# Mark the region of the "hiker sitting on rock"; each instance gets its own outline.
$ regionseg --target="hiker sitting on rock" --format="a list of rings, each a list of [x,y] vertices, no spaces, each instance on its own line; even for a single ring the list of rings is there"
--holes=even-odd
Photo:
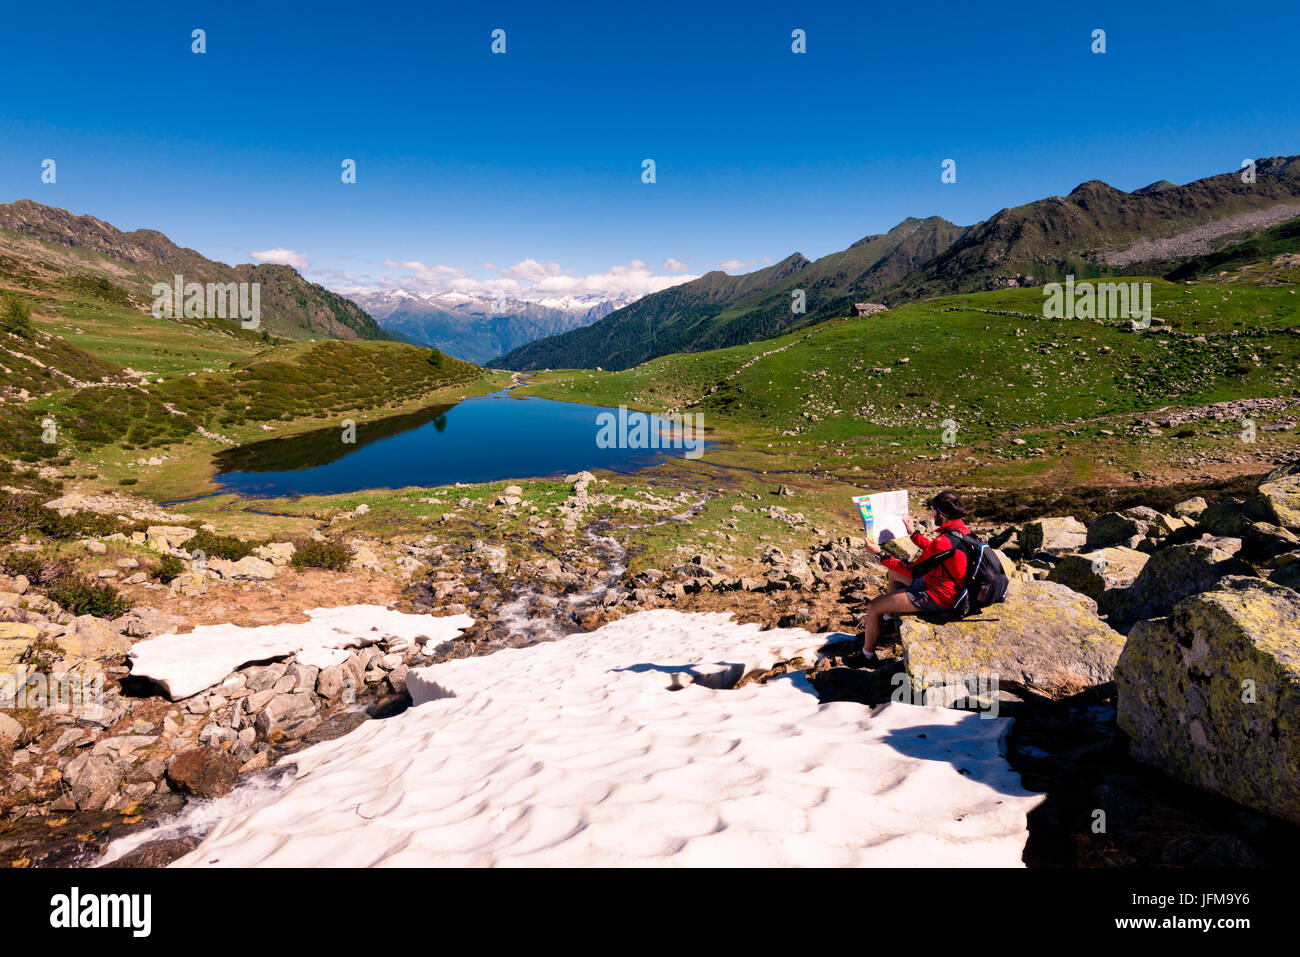
[[[862,654],[869,661],[875,661],[874,649],[880,636],[884,618],[902,614],[937,614],[953,609],[967,572],[967,556],[946,536],[949,531],[969,535],[970,531],[962,520],[967,513],[956,492],[948,490],[933,497],[925,506],[934,509],[935,537],[927,538],[916,530],[910,516],[902,519],[911,539],[923,551],[912,565],[884,553],[880,545],[868,540],[866,547],[873,554],[881,557],[881,562],[888,570],[889,591],[869,602],[864,625]],[[926,562],[949,550],[953,553],[940,562]],[[913,570],[923,564],[927,563],[921,578],[914,578]]]

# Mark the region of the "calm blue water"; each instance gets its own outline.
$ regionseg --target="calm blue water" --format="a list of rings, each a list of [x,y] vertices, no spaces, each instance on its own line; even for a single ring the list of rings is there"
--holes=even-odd
[[[617,411],[595,406],[520,397],[500,392],[446,406],[368,423],[358,420],[355,445],[342,443],[342,427],[251,444],[218,455],[216,481],[224,490],[249,495],[335,494],[374,488],[441,485],[543,477],[599,468],[628,473],[657,463],[667,456],[684,456],[686,449],[600,448],[597,444],[597,415]]]

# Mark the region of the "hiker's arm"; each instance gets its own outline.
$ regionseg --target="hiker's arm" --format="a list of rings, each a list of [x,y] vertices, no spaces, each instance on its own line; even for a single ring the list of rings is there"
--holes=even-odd
[[[911,570],[909,565],[901,560],[881,550],[877,553],[880,557],[880,563],[886,568],[911,577]]]

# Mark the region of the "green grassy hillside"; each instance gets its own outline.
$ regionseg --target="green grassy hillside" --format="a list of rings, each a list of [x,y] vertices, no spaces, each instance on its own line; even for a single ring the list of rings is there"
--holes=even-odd
[[[1156,326],[1145,332],[1124,331],[1127,323],[1044,319],[1042,290],[1010,290],[940,298],[906,305],[874,317],[835,320],[769,341],[699,354],[673,354],[620,373],[566,372],[541,377],[528,393],[612,406],[624,402],[654,411],[681,409],[705,414],[707,425],[744,438],[744,446],[863,466],[921,455],[957,456],[979,447],[1008,463],[1040,456],[1042,463],[1054,459],[1045,446],[1054,442],[1103,453],[1113,434],[1117,445],[1133,434],[1135,414],[1172,406],[1196,406],[1229,399],[1300,396],[1300,297],[1294,287],[1178,285],[1152,280]],[[1195,433],[1164,444],[1169,457],[1197,455]],[[759,458],[722,454],[718,459],[767,467]],[[1238,422],[1215,425],[1229,439],[1241,428]],[[947,420],[955,425],[956,441],[943,441]],[[796,466],[776,458],[772,467]]]
[[[0,206],[0,284],[22,289],[37,302],[57,302],[63,292],[91,292],[101,279],[116,291],[116,306],[149,313],[153,302],[152,286],[157,282],[171,283],[177,273],[187,282],[260,283],[261,326],[269,335],[294,339],[328,338],[385,340],[389,338],[368,314],[351,301],[307,280],[291,267],[271,264],[228,266],[176,245],[155,229],[124,232],[91,216],[80,216],[26,199]],[[234,327],[239,323],[213,319]]]

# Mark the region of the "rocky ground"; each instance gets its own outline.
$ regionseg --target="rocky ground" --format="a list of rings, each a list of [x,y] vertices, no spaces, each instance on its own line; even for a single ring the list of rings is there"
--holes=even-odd
[[[485,501],[461,498],[455,510],[521,518],[533,533],[526,549],[509,536],[427,536],[403,542],[330,535],[337,514],[298,541],[265,541],[238,559],[208,555],[193,544],[223,543],[183,515],[131,500],[51,499],[54,512],[121,516],[133,525],[71,542],[82,569],[132,599],[131,609],[115,616],[74,614],[23,573],[0,577],[0,669],[28,674],[28,708],[0,710],[0,862],[14,866],[94,864],[111,839],[172,814],[187,801],[223,795],[245,776],[274,772],[293,751],[406,707],[405,675],[410,668],[587,631],[640,608],[730,612],[740,620],[854,635],[866,602],[881,590],[884,572],[853,535],[836,535],[800,512],[788,487],[742,494],[708,536],[695,527],[710,490],[657,488],[632,500],[588,472],[566,478],[566,496],[543,508],[517,485]],[[1300,845],[1300,798],[1285,768],[1294,767],[1300,654],[1300,476],[1282,468],[1249,497],[1183,501],[1165,513],[1142,507],[1104,514],[1085,524],[1065,515],[983,530],[1014,582],[1007,602],[962,623],[936,624],[910,619],[883,645],[880,669],[852,668],[852,648],[809,662],[778,662],[749,681],[794,668],[808,670],[823,699],[880,703],[904,691],[925,702],[998,711],[1018,718],[1008,755],[1028,784],[1051,795],[1032,823],[1028,864],[1065,866],[1269,864]],[[250,626],[303,620],[308,608],[376,604],[416,613],[469,614],[476,624],[449,642],[377,641],[323,667],[287,657],[244,664],[218,684],[179,701],[130,672],[131,646],[154,636],[227,622]],[[93,716],[30,697],[50,675],[88,676],[102,673],[103,709]],[[755,517],[799,532],[800,546],[760,542],[738,557],[740,520]],[[636,560],[636,532],[661,528],[679,543],[661,569]],[[117,866],[165,864],[194,846],[192,837],[144,845]],[[1259,696],[1244,713],[1228,697],[1246,668]],[[7,555],[13,556],[50,554],[36,534],[20,536]],[[904,558],[915,546],[891,543]],[[169,557],[174,575],[157,574]]]

